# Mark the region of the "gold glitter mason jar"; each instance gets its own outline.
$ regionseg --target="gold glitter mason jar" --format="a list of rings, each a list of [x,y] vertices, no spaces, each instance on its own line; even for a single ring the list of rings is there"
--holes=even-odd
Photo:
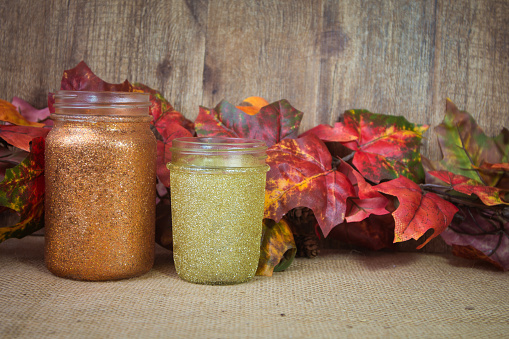
[[[259,262],[265,190],[266,173],[269,167],[265,163],[267,146],[259,140],[232,138],[181,138],[173,140],[172,155],[172,162],[167,165],[170,170],[173,243],[174,259],[176,270],[179,277],[189,282],[207,284],[235,284],[248,281],[254,276]]]
[[[82,280],[105,280],[126,278],[140,275],[150,270],[153,264],[154,256],[155,227],[156,141],[149,125],[152,118],[148,113],[150,103],[148,94],[142,93],[114,92],[60,91],[55,95],[55,112],[51,117],[54,121],[54,126],[46,138],[45,161],[45,260],[48,269],[57,276]]]

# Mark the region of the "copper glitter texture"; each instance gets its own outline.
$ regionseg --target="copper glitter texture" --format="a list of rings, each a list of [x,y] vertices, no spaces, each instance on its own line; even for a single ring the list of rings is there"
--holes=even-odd
[[[178,276],[189,282],[205,284],[235,284],[248,281],[254,276],[259,262],[266,175],[268,167],[265,163],[266,155],[266,147],[263,142],[249,139],[227,138],[181,138],[173,141],[172,154],[172,162],[168,165],[171,177],[171,198],[174,262]]]
[[[67,91],[59,91],[55,96],[55,112],[51,117],[54,121],[54,127],[47,136],[45,155],[45,178],[46,182],[45,205],[45,260],[47,268],[57,276],[82,280],[106,280],[127,278],[140,275],[150,270],[154,262],[156,157],[156,140],[148,125],[152,118],[148,113],[149,95],[142,93]]]

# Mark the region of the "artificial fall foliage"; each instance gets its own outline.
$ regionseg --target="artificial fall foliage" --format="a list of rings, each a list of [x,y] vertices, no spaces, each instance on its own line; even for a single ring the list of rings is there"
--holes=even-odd
[[[484,260],[503,270],[509,270],[509,131],[505,128],[497,137],[487,137],[469,114],[461,111],[448,99],[444,121],[436,128],[444,159],[436,162],[421,157],[419,150],[422,137],[428,127],[411,123],[402,117],[372,113],[366,110],[347,110],[334,126],[319,125],[299,135],[299,127],[303,114],[284,99],[271,103],[259,97],[251,97],[236,106],[222,100],[214,109],[199,107],[199,115],[194,123],[175,110],[162,94],[142,84],[131,83],[109,84],[98,77],[82,62],[73,69],[63,72],[61,90],[132,91],[150,93],[152,129],[158,141],[157,149],[158,203],[157,241],[171,250],[171,221],[168,211],[170,202],[167,194],[170,184],[166,163],[171,159],[170,146],[175,138],[187,136],[220,136],[253,138],[265,141],[270,169],[267,176],[261,255],[257,274],[271,276],[272,272],[287,269],[300,246],[294,239],[309,238],[309,234],[302,234],[302,226],[298,231],[292,221],[296,210],[304,208],[310,211],[313,218],[304,233],[333,237],[345,244],[373,249],[392,248],[394,243],[420,238],[425,234],[430,235],[419,248],[440,234],[457,255]],[[51,127],[49,112],[53,112],[53,93],[48,95],[48,109],[37,110],[16,98],[12,103],[0,102],[0,119],[14,125],[0,125],[0,173],[5,176],[0,186],[0,205],[21,215],[18,224],[0,228],[0,241],[29,234],[43,226],[44,168],[43,158],[44,138]]]

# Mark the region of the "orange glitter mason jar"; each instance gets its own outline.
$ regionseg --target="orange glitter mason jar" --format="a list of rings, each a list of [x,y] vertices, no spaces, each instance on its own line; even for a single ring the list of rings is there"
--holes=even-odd
[[[51,117],[54,121],[54,127],[47,136],[45,155],[45,260],[47,268],[57,276],[82,280],[105,280],[126,278],[140,275],[150,270],[154,260],[156,177],[156,140],[148,125],[152,118],[148,113],[150,103],[148,93],[113,92],[60,91],[55,96],[55,112]]]

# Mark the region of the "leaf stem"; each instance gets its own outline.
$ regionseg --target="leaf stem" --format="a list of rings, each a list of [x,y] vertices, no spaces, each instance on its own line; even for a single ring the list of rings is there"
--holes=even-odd
[[[346,162],[350,160],[354,157],[355,152],[353,152],[351,153],[346,156],[340,159]]]
[[[454,196],[446,192],[450,187],[433,184],[421,184],[420,186],[423,190],[431,192],[437,194],[445,200],[449,201],[453,203],[463,205],[465,206],[478,208],[482,210],[487,210],[500,211],[504,209],[504,206],[499,205],[497,206],[488,206],[478,202],[471,200]]]

